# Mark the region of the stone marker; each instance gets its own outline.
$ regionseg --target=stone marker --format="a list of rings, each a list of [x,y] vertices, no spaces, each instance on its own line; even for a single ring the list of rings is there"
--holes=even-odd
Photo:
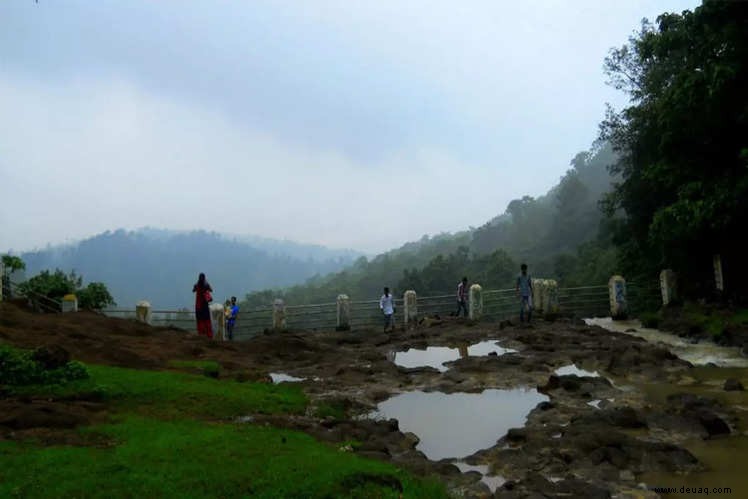
[[[478,284],[472,284],[469,289],[469,301],[468,305],[469,311],[469,319],[474,320],[478,320],[481,318],[483,311],[483,304],[482,287]]]
[[[406,290],[403,296],[404,306],[404,324],[406,328],[410,326],[414,326],[417,322],[417,295],[415,290]]]
[[[273,329],[280,330],[286,329],[286,313],[284,301],[281,299],[275,299],[273,306]]]
[[[614,319],[625,319],[627,316],[626,283],[626,281],[621,275],[613,275],[609,281],[609,294],[611,317]]]
[[[76,295],[72,294],[68,294],[62,297],[62,313],[71,312],[78,312],[78,301]]]
[[[136,320],[143,323],[151,324],[152,314],[151,309],[151,305],[147,300],[142,300],[136,303]]]
[[[715,279],[715,286],[718,291],[724,291],[724,282],[722,264],[721,255],[715,254],[713,257],[713,263]]]
[[[677,277],[675,273],[672,269],[665,269],[660,272],[660,284],[663,306],[666,306],[677,299]]]
[[[338,330],[350,330],[350,299],[348,295],[344,294],[339,294],[336,301],[337,307],[337,322],[336,322]]]
[[[213,325],[214,340],[223,341],[225,338],[225,310],[223,305],[219,303],[212,303],[209,305],[211,318]]]

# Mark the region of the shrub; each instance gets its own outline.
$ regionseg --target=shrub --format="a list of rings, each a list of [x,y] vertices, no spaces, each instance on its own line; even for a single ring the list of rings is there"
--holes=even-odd
[[[63,384],[75,380],[89,378],[88,369],[81,363],[76,361],[70,361],[59,367],[52,369],[46,369],[43,364],[34,360],[32,352],[15,349],[4,345],[0,345],[0,378],[3,384],[10,386],[20,386],[38,384]]]

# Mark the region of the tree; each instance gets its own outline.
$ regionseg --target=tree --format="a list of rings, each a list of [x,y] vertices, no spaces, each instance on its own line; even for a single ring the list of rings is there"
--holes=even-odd
[[[114,306],[116,303],[104,283],[98,282],[91,282],[84,288],[77,290],[76,293],[79,305],[82,308],[92,310],[100,310],[108,306]]]
[[[20,257],[4,254],[1,259],[3,267],[11,272],[19,270],[24,270],[26,267],[25,263]]]
[[[666,266],[673,267],[687,278],[682,281],[706,283],[711,280],[711,255],[717,253],[724,255],[737,276],[746,248],[745,238],[736,238],[746,227],[748,207],[748,91],[748,3],[707,1],[693,11],[658,16],[656,26],[645,21],[640,31],[623,47],[611,50],[604,66],[613,86],[628,93],[632,104],[619,112],[609,109],[601,128],[601,139],[611,142],[620,159],[611,170],[621,178],[605,202],[607,215],[622,214],[624,220],[616,239],[628,268],[644,270],[652,274]]]

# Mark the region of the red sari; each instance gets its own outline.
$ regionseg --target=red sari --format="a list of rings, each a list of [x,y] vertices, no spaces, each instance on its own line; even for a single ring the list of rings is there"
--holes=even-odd
[[[192,291],[196,293],[195,304],[195,313],[197,324],[197,330],[199,335],[207,336],[209,338],[213,338],[212,328],[209,304],[208,300],[206,298],[206,292],[212,292],[212,289],[209,284],[205,283],[205,285],[195,284]]]

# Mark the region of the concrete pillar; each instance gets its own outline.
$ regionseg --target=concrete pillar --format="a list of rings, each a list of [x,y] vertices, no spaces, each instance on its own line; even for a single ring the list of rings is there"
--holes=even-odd
[[[545,313],[550,313],[555,314],[559,312],[558,284],[556,280],[547,280],[546,297],[545,309]]]
[[[474,284],[470,286],[469,293],[469,302],[468,306],[469,312],[469,318],[472,320],[478,320],[481,318],[483,311],[483,306],[482,287],[478,284]]]
[[[713,257],[713,263],[715,279],[715,286],[718,291],[724,291],[724,282],[722,264],[721,255],[716,253]]]
[[[147,324],[151,324],[152,314],[151,305],[148,301],[142,300],[136,303],[136,320],[143,323]]]
[[[404,304],[404,324],[406,328],[413,325],[417,324],[417,295],[415,290],[406,290],[403,296]]]
[[[225,339],[225,309],[223,305],[219,303],[211,303],[209,306],[214,335],[213,340],[222,341]]]
[[[62,299],[62,313],[71,312],[78,312],[78,301],[76,295],[72,294],[66,294]]]
[[[660,272],[660,286],[663,306],[666,306],[677,299],[677,277],[675,273],[672,269],[665,269]]]
[[[625,319],[627,316],[626,281],[621,275],[613,275],[609,281],[609,295],[611,315],[612,319]]]
[[[284,301],[281,299],[276,299],[273,304],[273,329],[282,330],[286,329],[286,313]]]
[[[351,322],[350,319],[350,299],[348,295],[344,294],[339,294],[336,301],[337,307],[337,330],[349,330]]]

